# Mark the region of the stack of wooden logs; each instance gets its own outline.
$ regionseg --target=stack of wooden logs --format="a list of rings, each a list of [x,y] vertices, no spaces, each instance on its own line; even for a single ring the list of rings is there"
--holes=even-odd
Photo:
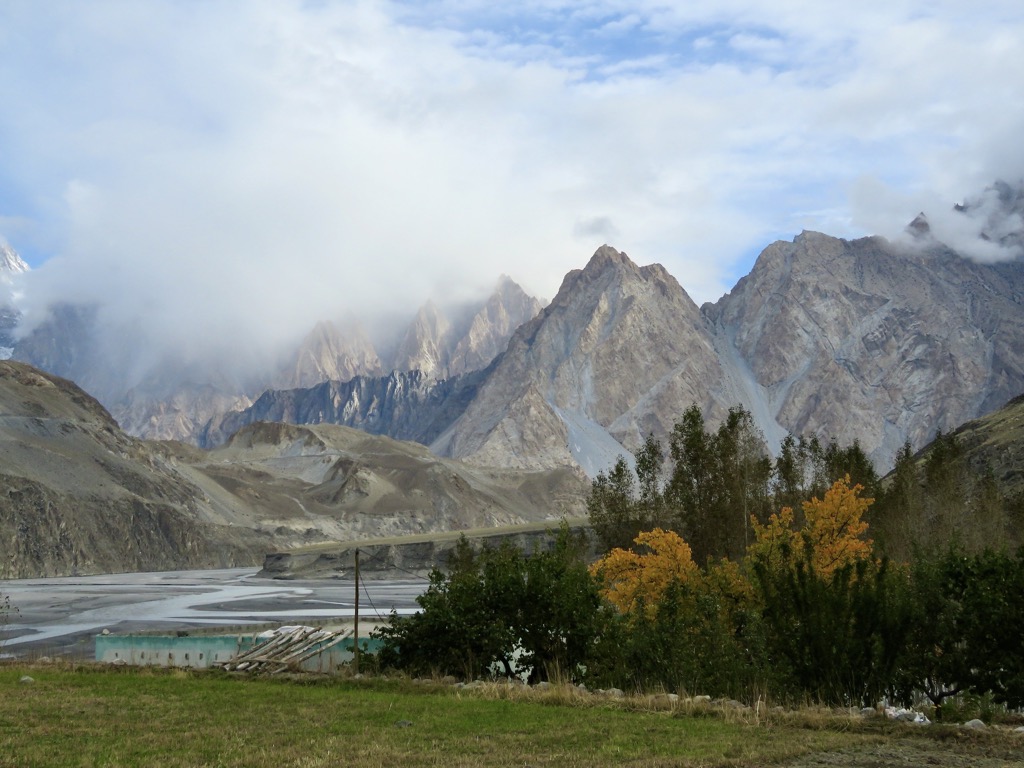
[[[338,644],[352,635],[352,631],[336,632],[319,628],[300,626],[283,628],[286,631],[278,631],[263,642],[223,663],[223,668],[229,671],[241,671],[276,674],[285,671],[299,669],[302,663]]]

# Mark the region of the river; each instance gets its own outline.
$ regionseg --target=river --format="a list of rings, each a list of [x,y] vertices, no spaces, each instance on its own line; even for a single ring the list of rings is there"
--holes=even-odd
[[[145,630],[178,631],[211,626],[237,627],[266,622],[320,624],[336,624],[353,618],[355,593],[353,580],[280,581],[256,577],[257,568],[136,573],[0,581],[0,594],[9,596],[11,607],[0,615],[0,657],[66,656],[92,658],[94,636],[101,632],[121,633]],[[363,581],[360,592],[360,620],[368,625],[386,618],[392,609],[406,615],[417,609],[415,599],[427,587],[425,579]]]

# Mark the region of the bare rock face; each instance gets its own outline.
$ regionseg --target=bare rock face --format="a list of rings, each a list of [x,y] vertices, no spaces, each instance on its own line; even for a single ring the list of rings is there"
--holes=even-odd
[[[432,301],[428,301],[417,313],[398,348],[392,366],[392,370],[403,371],[418,370],[430,377],[443,376],[447,366],[447,340],[452,328],[450,321]]]
[[[130,390],[111,410],[118,422],[127,433],[151,440],[193,440],[211,421],[225,413],[243,410],[253,403],[247,394],[239,394],[237,389],[211,384],[194,384],[185,382],[168,392],[143,386]]]
[[[933,228],[922,214],[908,228],[917,245],[897,245],[876,237],[847,241],[812,232],[768,246],[729,294],[699,309],[660,264],[640,267],[612,247],[602,246],[584,269],[569,272],[553,302],[544,309],[506,277],[486,302],[454,313],[427,303],[384,363],[361,333],[319,324],[283,368],[240,383],[210,372],[173,370],[125,394],[121,368],[98,365],[96,312],[86,307],[57,306],[49,324],[19,340],[14,356],[73,379],[101,398],[131,433],[220,444],[235,430],[259,420],[334,423],[429,444],[438,454],[486,465],[536,469],[569,466],[591,476],[639,446],[648,433],[663,439],[688,406],[697,403],[712,427],[734,404],[748,408],[772,448],[789,432],[860,443],[883,472],[906,439],[921,447],[939,428],[947,430],[992,410],[1024,390],[1024,264],[1020,258],[985,263],[969,259],[937,241],[938,218]],[[956,208],[978,233],[975,239],[1004,260],[1024,247],[1024,190],[998,184],[977,200]],[[268,382],[285,384],[265,392]]]
[[[883,472],[905,440],[921,446],[939,429],[948,430],[997,407],[1024,389],[1024,266],[1018,261],[987,264],[966,259],[938,243],[915,250],[872,237],[850,242],[807,231],[790,243],[778,242],[764,249],[753,270],[725,298],[698,311],[677,283],[658,265],[640,268],[612,248],[601,247],[584,270],[570,273],[550,306],[518,331],[461,417],[432,444],[437,452],[481,463],[537,467],[573,463],[592,476],[651,433],[663,439],[688,406],[697,403],[712,426],[734,404],[747,408],[772,447],[788,432],[860,443]]]
[[[582,515],[587,484],[579,475],[566,469],[522,473],[502,468],[477,468],[435,456],[426,447],[415,443],[401,442],[336,425],[297,425],[258,422],[242,428],[223,446],[209,453],[198,467],[225,487],[236,487],[248,496],[261,525],[283,534],[289,530],[298,535],[313,525],[328,539],[343,540],[520,524]]]
[[[536,298],[529,295],[516,283],[507,276],[502,276],[496,289],[480,309],[473,314],[461,333],[452,345],[447,370],[449,375],[457,375],[486,368],[506,348],[511,337],[517,328],[537,315],[543,307]]]
[[[58,376],[79,382],[81,386],[94,391],[93,380],[97,378],[93,365],[95,340],[96,308],[92,306],[63,303],[57,303],[51,307],[48,319],[16,342],[13,352],[14,359],[22,361]]]
[[[115,388],[100,389],[112,401],[111,411],[127,433],[153,440],[177,440],[202,443],[210,424],[219,422],[225,415],[242,411],[252,406],[259,394],[271,387],[309,387],[329,379],[348,380],[359,376],[380,374],[381,364],[371,342],[359,327],[353,325],[342,332],[332,323],[320,322],[274,371],[244,381],[215,370],[190,368],[165,363],[123,395],[117,395]]]
[[[397,371],[420,371],[430,378],[446,378],[486,368],[494,358],[504,350],[514,330],[540,312],[541,304],[507,276],[502,276],[496,288],[483,304],[464,307],[450,316],[433,302],[428,302],[420,309],[407,330],[393,358],[391,368]]]
[[[312,387],[286,390],[267,390],[253,403],[211,421],[199,435],[199,445],[210,448],[221,444],[242,427],[260,421],[299,424],[337,424],[360,429],[368,433],[429,444],[458,417],[475,394],[483,374],[475,372],[440,380],[430,378],[420,371],[396,372],[387,376],[373,377],[358,376],[347,381],[327,381]]]
[[[290,357],[269,385],[274,388],[283,389],[310,387],[325,381],[347,381],[358,376],[377,376],[383,372],[381,362],[373,345],[362,328],[354,324],[341,331],[331,322],[319,322]]]
[[[205,369],[168,359],[157,361],[141,379],[131,384],[129,372],[137,364],[123,342],[102,329],[97,307],[64,303],[50,307],[48,318],[11,346],[9,356],[79,383],[105,403],[127,432],[146,439],[179,440],[215,445],[227,436],[218,429],[225,416],[248,409],[263,392],[314,388],[327,382],[348,382],[359,378],[365,395],[366,381],[377,379],[386,384],[385,368],[366,332],[354,322],[341,327],[322,321],[278,364],[241,379],[225,370]],[[493,294],[483,303],[462,308],[452,320],[430,301],[420,311],[401,341],[388,369],[406,373],[420,371],[427,379],[438,382],[485,368],[506,345],[514,329],[541,309],[539,303],[508,278],[502,278]],[[361,403],[344,404],[335,393],[331,399],[348,414],[336,423],[368,425]],[[404,426],[391,434],[432,440],[438,430],[417,430]],[[415,397],[404,407],[391,397],[392,410],[407,410],[432,398]],[[0,306],[0,350],[4,350],[6,314]],[[393,423],[392,415],[377,415],[372,418]],[[12,331],[19,318],[12,316],[8,325]],[[418,422],[435,420],[431,416],[411,419]],[[417,384],[406,390],[414,393],[421,386]],[[238,426],[254,419],[235,420]]]
[[[542,313],[519,329],[462,417],[432,445],[440,453],[482,463],[534,468],[559,464],[579,465],[589,472],[606,467],[626,447],[635,449],[650,430],[663,434],[677,416],[676,403],[699,402],[712,412],[721,407],[716,395],[724,378],[711,340],[699,311],[676,281],[659,264],[640,268],[616,250],[605,245],[597,251],[585,269],[568,273],[555,299]],[[665,401],[674,403],[670,416]]]
[[[764,250],[752,271],[727,296],[703,309],[717,333],[747,365],[767,407],[767,417],[787,431],[837,438],[843,444],[858,438],[880,469],[885,469],[906,439],[920,446],[939,428],[946,430],[1000,405],[1024,389],[1024,304],[1024,270],[1019,263],[982,264],[961,257],[939,246],[923,251],[900,248],[877,237],[846,241],[807,231],[790,243],[778,242]]]

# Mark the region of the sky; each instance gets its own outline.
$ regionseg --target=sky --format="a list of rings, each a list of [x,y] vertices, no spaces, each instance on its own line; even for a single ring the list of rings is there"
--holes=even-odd
[[[106,318],[155,348],[223,349],[225,344],[283,344],[318,320],[409,313],[426,299],[461,301],[484,293],[505,272],[536,296],[552,298],[567,270],[581,268],[600,244],[610,243],[641,264],[661,262],[699,304],[728,292],[767,244],[812,229],[847,238],[877,233],[895,238],[920,210],[966,243],[978,234],[948,218],[953,205],[996,181],[1024,179],[1024,5],[1018,1],[866,0],[857,4],[798,0],[690,0],[686,2],[425,0],[418,2],[299,0],[9,0],[0,4],[0,233],[34,268],[19,289],[19,304],[31,323],[55,299],[97,302]]]

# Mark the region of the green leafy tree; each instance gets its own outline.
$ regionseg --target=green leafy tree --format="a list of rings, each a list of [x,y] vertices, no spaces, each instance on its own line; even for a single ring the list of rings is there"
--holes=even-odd
[[[781,663],[782,679],[788,678],[790,693],[833,703],[873,703],[889,685],[899,661],[907,619],[898,573],[874,559],[863,516],[873,501],[846,477],[834,483],[822,498],[803,502],[802,522],[796,525],[792,509],[784,508],[764,525],[754,522],[756,540],[748,550],[747,565],[757,589],[770,655]]]
[[[1020,628],[1024,619],[1024,549],[1015,555],[989,550],[970,555],[956,546],[939,555],[930,554],[917,558],[912,569],[913,618],[900,671],[901,688],[906,697],[913,690],[923,691],[940,710],[945,699],[964,692],[980,695],[991,693],[996,701],[1013,708],[1024,706],[1024,654],[1020,640]]]
[[[870,517],[884,553],[900,561],[908,562],[919,556],[936,556],[954,543],[968,552],[978,552],[1019,542],[1018,526],[1014,524],[1014,501],[1006,497],[989,466],[970,465],[956,434],[939,432],[923,456],[915,457],[908,442],[897,454],[894,467],[880,487],[877,504]]]
[[[663,492],[663,470],[665,458],[661,443],[650,434],[635,457],[635,474],[621,455],[608,473],[599,472],[592,484],[587,501],[588,515],[597,536],[605,550],[629,547],[640,532],[667,525],[667,509]]]
[[[614,466],[608,473],[600,472],[593,481],[586,503],[590,522],[602,546],[607,550],[617,547],[628,547],[637,534],[644,529],[644,521],[637,518],[637,502],[634,475],[625,459],[620,456]]]
[[[969,686],[971,664],[961,643],[958,626],[961,622],[962,603],[951,598],[947,556],[937,556],[933,553],[921,553],[912,563],[910,574],[909,608],[910,620],[898,674],[895,678],[895,687],[900,699],[909,703],[917,692],[922,692],[936,707],[941,719],[943,701],[962,692]]]
[[[697,562],[701,562],[715,550],[717,542],[714,527],[714,517],[720,495],[721,478],[716,460],[713,437],[705,430],[702,412],[695,403],[685,411],[681,420],[674,425],[670,441],[670,454],[672,462],[672,472],[666,492],[673,516],[674,528],[690,544]]]
[[[518,642],[523,650],[522,663],[532,667],[532,681],[552,678],[571,679],[582,674],[582,667],[593,652],[593,646],[604,629],[604,615],[597,583],[591,576],[585,561],[585,541],[563,526],[557,536],[552,550],[531,556],[524,561],[524,585],[518,613]]]
[[[470,679],[489,674],[494,664],[508,677],[529,666],[534,681],[556,674],[568,677],[578,675],[601,630],[601,603],[596,586],[583,559],[583,541],[562,525],[551,549],[528,557],[510,543],[475,554],[463,536],[457,546],[447,575],[435,570],[430,576],[430,587],[416,600],[422,609],[408,618],[392,614],[389,624],[375,633],[384,643],[380,656],[381,666],[406,670],[415,674],[456,674]]]
[[[725,519],[724,549],[714,554],[737,559],[741,557],[751,542],[751,517],[763,522],[771,509],[771,487],[772,463],[765,446],[764,437],[754,423],[751,413],[740,407],[730,409],[728,416],[716,433],[716,444],[723,489],[721,513]]]
[[[874,497],[878,494],[879,477],[872,463],[861,447],[859,441],[855,439],[851,445],[841,446],[833,439],[822,456],[825,484],[830,485],[845,477],[849,477],[851,484],[863,486],[867,495]]]
[[[638,516],[642,522],[641,530],[648,530],[662,523],[664,518],[663,473],[665,462],[664,450],[660,442],[649,434],[644,444],[636,455],[636,472],[639,483]]]
[[[757,429],[749,412],[740,407],[730,409],[728,416],[713,434],[705,429],[700,409],[693,404],[675,426],[671,437],[670,451],[673,467],[666,494],[675,529],[682,534],[692,548],[697,562],[703,562],[710,557],[741,557],[749,540],[750,533],[749,522],[751,516],[762,518],[770,507],[771,462],[766,450],[763,437]]]
[[[816,572],[809,546],[803,553],[794,553],[788,541],[782,544],[784,557],[793,561],[793,567],[775,569],[762,561],[753,562],[753,575],[762,604],[769,654],[781,664],[781,679],[789,678],[791,695],[806,695],[823,702],[846,705],[858,703],[865,706],[875,703],[890,685],[900,660],[908,621],[896,575],[885,562],[876,563],[870,559],[861,559],[838,568],[828,576]]]
[[[802,435],[797,437],[789,433],[781,444],[773,469],[772,481],[773,507],[779,509],[785,507],[799,509],[803,502],[813,497],[822,495],[827,487],[824,481],[825,474],[822,462],[823,451],[817,437],[808,438]]]
[[[881,487],[874,505],[868,515],[869,522],[876,535],[880,549],[897,562],[910,562],[930,534],[921,528],[924,518],[925,500],[922,475],[908,440],[897,453],[893,469],[888,475],[886,483]]]
[[[506,547],[486,554],[487,568],[482,557],[475,554],[465,537],[461,537],[449,561],[449,574],[436,570],[431,572],[428,589],[416,599],[421,611],[406,617],[392,613],[388,625],[377,629],[376,634],[384,644],[379,656],[382,666],[403,669],[415,674],[451,674],[473,679],[484,673],[492,663],[499,663],[507,670],[511,669],[515,634],[505,615],[493,609],[493,602],[503,603],[509,599],[503,593],[510,585],[502,580],[496,583],[492,576],[503,570],[496,565],[502,562],[506,568],[516,568],[516,554]],[[485,573],[492,578],[488,583]]]

